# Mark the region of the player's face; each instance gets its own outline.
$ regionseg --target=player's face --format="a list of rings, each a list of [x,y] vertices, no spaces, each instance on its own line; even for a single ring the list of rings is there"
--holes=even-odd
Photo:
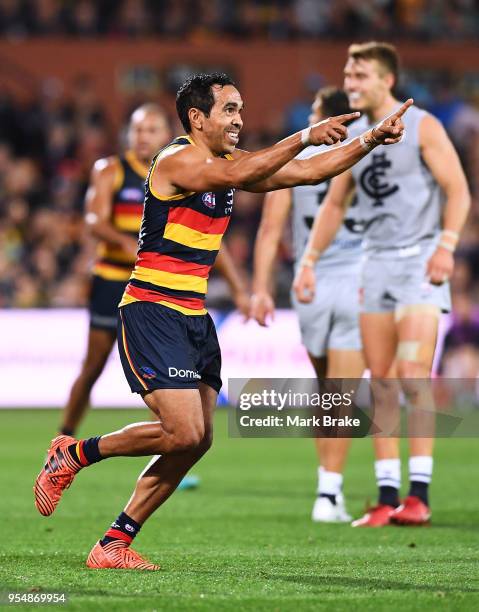
[[[317,123],[323,119],[322,106],[322,101],[320,98],[316,98],[313,103],[311,107],[311,112],[308,118],[309,126],[313,125]]]
[[[344,70],[344,89],[348,96],[350,106],[352,110],[357,111],[365,112],[376,109],[383,103],[384,99],[390,92],[392,84],[392,75],[384,71],[381,65],[375,60],[365,60],[361,59],[357,60],[350,58],[347,63]]]
[[[134,151],[138,158],[146,162],[150,162],[154,155],[164,146],[168,143],[171,137],[170,129],[165,117],[157,113],[137,110],[132,116],[128,133],[128,143],[130,148]]]
[[[208,140],[210,148],[215,152],[219,154],[224,153],[232,153],[239,141],[239,132],[241,131],[243,124],[241,113],[243,109],[243,102],[238,91],[234,86],[228,85],[223,87],[217,86],[212,86],[215,102],[210,112],[210,116],[206,118],[203,124],[203,130]]]

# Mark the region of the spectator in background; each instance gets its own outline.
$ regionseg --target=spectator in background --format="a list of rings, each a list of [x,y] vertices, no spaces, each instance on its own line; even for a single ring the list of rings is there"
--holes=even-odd
[[[453,313],[451,317],[451,325],[444,339],[440,370],[441,374],[446,378],[475,379],[479,376],[479,307],[473,303],[471,294],[466,292],[453,294]]]
[[[363,37],[458,39],[475,39],[479,30],[479,8],[475,0],[449,0],[437,1],[415,0],[271,0],[123,0],[116,2],[109,0],[79,0],[72,2],[57,0],[0,0],[0,32],[11,39],[21,39],[31,35],[41,36],[64,35],[79,37],[113,36],[144,37],[159,33],[168,36],[193,37],[231,35],[246,38],[263,38],[270,40],[328,37],[348,39],[360,32]]]

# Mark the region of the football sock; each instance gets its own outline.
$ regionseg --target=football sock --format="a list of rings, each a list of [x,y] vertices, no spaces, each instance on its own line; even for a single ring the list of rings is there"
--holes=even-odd
[[[379,504],[384,505],[395,507],[399,506],[400,502],[399,501],[399,491],[397,488],[386,486],[380,486],[379,489]]]
[[[428,488],[432,478],[433,462],[433,458],[429,456],[412,456],[409,460],[409,470],[410,486],[409,495],[418,497],[424,504],[429,505],[428,496]]]
[[[99,451],[98,445],[101,437],[99,436],[78,441],[78,442],[69,446],[68,449],[72,457],[79,465],[83,467],[100,461],[102,458]]]
[[[115,540],[119,540],[125,543],[125,546],[129,546],[140,530],[142,526],[129,517],[126,513],[122,512],[107,531],[104,536],[100,541],[100,545],[104,547],[107,544]]]
[[[321,465],[318,469],[318,497],[327,497],[334,504],[336,504],[336,497],[341,491],[343,480],[342,474],[325,470]]]
[[[63,428],[60,428],[59,432],[61,435],[72,436],[74,435],[74,430],[70,428],[66,427],[61,427]]]
[[[399,505],[399,493],[401,476],[400,469],[400,458],[388,459],[377,460],[375,463],[375,471],[376,479],[379,490],[379,504],[389,505],[396,507]]]

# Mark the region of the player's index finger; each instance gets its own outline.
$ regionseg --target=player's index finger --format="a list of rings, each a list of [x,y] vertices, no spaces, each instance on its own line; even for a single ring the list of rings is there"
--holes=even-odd
[[[392,116],[394,118],[399,118],[404,115],[404,114],[407,110],[414,102],[413,98],[409,98]]]
[[[354,112],[350,113],[344,114],[337,116],[333,117],[337,122],[343,123],[347,121],[359,118],[361,113],[359,112]]]

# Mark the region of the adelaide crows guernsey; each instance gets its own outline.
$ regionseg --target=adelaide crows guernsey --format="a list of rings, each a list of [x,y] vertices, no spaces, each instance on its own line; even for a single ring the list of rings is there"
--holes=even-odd
[[[232,211],[234,188],[210,192],[187,192],[171,196],[162,195],[153,190],[151,177],[159,158],[169,148],[195,144],[188,136],[181,136],[176,138],[154,158],[145,186],[145,200],[137,260],[119,307],[138,301],[155,302],[189,315],[206,315],[205,302],[209,273],[218,253],[223,235],[228,225]],[[226,153],[225,158],[232,159]]]
[[[112,212],[110,222],[117,230],[131,236],[137,241],[143,213],[144,191],[144,186],[148,168],[138,159],[133,151],[127,151],[124,156],[117,158],[117,174],[115,180],[115,189],[113,200]],[[108,280],[125,281],[129,279],[136,258],[117,245],[101,242],[98,251],[98,258],[92,271],[95,275]]]

